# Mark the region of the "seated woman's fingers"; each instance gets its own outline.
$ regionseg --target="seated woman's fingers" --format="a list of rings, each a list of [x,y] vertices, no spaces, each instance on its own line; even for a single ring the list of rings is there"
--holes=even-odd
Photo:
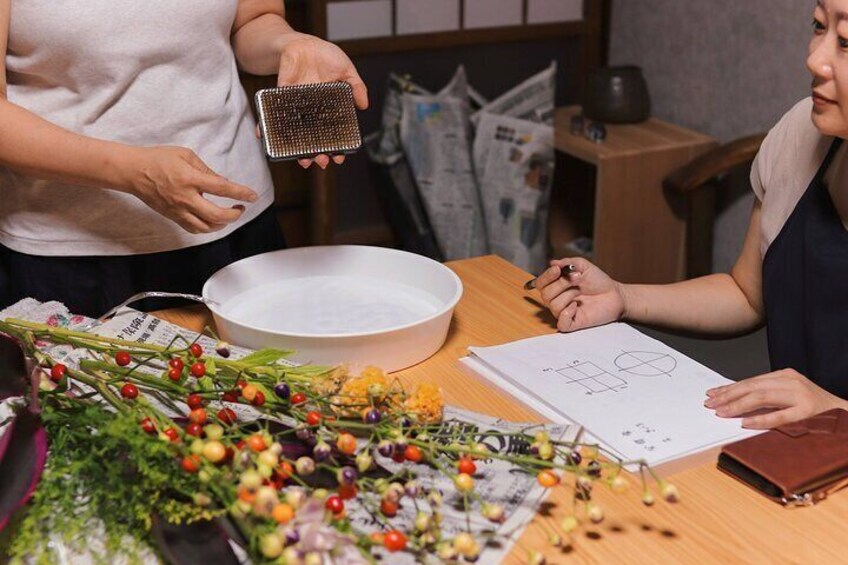
[[[537,290],[544,291],[545,287],[561,279],[561,269],[557,266],[551,266],[538,276],[536,280],[536,286]]]
[[[713,388],[706,391],[708,398],[704,404],[706,407],[714,409],[749,392],[754,389],[761,386],[772,387],[786,388],[792,384],[787,383],[782,371],[778,371],[744,379],[744,380],[728,385]]]
[[[750,429],[772,429],[790,423],[795,422],[807,416],[802,408],[797,406],[792,406],[781,410],[776,410],[769,413],[743,418],[741,425],[745,428]]]
[[[561,269],[571,265],[574,267],[574,271],[570,276],[572,279],[577,276],[579,276],[586,272],[592,265],[592,263],[581,257],[567,257],[550,261],[551,265],[555,266]]]
[[[544,304],[549,305],[554,299],[567,290],[572,287],[572,284],[567,280],[561,277],[542,287],[538,287],[538,280],[537,283],[537,288],[540,288],[540,295]]]
[[[562,332],[570,332],[577,329],[576,318],[578,310],[578,304],[575,302],[571,302],[563,309],[557,317],[557,329]]]
[[[335,164],[340,165],[344,163],[345,159],[345,155],[341,154],[343,155],[336,155],[332,156],[332,159]]]
[[[731,401],[725,403],[715,409],[716,415],[720,417],[729,418],[739,417],[764,408],[780,408],[791,404],[791,399],[785,398],[785,390],[762,386],[753,388],[743,395]]]
[[[302,168],[307,169],[312,165],[313,161],[312,159],[298,159],[298,163]]]
[[[563,311],[580,295],[580,290],[576,288],[571,288],[564,291],[550,301],[549,308],[554,316],[558,318]]]

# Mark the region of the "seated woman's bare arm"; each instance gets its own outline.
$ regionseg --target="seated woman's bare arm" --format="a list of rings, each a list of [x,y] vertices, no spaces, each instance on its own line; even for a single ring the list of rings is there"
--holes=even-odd
[[[762,325],[764,320],[761,277],[762,265],[760,250],[760,225],[761,205],[757,200],[752,210],[743,249],[730,274],[715,274],[669,285],[625,285],[626,318],[632,321],[697,332],[724,334],[740,333],[750,331]]]

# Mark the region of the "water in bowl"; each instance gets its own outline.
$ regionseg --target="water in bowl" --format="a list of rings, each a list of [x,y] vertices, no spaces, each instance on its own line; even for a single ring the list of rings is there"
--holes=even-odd
[[[279,333],[300,334],[353,334],[386,330],[418,321],[437,313],[444,305],[437,297],[421,289],[394,281],[362,276],[316,276],[282,280],[248,290],[227,301],[222,309],[224,315],[240,323]]]

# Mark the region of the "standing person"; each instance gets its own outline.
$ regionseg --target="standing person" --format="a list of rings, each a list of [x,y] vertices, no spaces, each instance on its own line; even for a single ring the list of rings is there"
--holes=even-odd
[[[836,407],[848,408],[848,230],[848,154],[843,139],[848,136],[848,0],[818,0],[814,11],[813,32],[807,63],[812,76],[812,96],[795,105],[768,134],[752,167],[751,180],[756,197],[743,250],[732,271],[668,285],[619,284],[586,260],[569,258],[554,262],[537,283],[546,304],[557,318],[561,331],[573,331],[622,319],[700,332],[726,333],[750,331],[766,323],[772,373],[708,391],[705,405],[722,417],[743,417],[743,427],[765,429],[796,421]],[[577,268],[574,274],[560,277],[560,268],[571,263]]]
[[[367,107],[367,90],[348,57],[336,45],[296,32],[286,22],[283,0],[162,1],[94,0],[62,2],[0,0],[0,308],[27,296],[64,302],[72,312],[96,316],[139,291],[154,290],[199,293],[203,282],[218,269],[241,258],[285,246],[271,207],[275,193],[245,92],[239,82],[238,69],[258,75],[278,75],[279,85],[340,80],[351,83],[358,107]],[[321,154],[314,162],[326,168],[331,158]]]

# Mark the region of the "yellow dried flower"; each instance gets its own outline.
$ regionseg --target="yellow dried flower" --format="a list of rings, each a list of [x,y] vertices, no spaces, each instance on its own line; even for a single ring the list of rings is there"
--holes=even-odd
[[[359,377],[349,379],[342,384],[338,394],[332,401],[336,404],[342,406],[350,406],[352,410],[341,410],[345,416],[357,416],[360,410],[364,407],[370,406],[372,393],[377,390],[384,391],[384,394],[389,392],[389,381],[381,369],[370,366],[364,369]]]
[[[419,422],[426,423],[436,423],[442,421],[443,415],[444,401],[440,389],[431,383],[422,383],[417,386],[413,394],[407,398],[404,404],[404,409],[408,412],[416,416]]]

